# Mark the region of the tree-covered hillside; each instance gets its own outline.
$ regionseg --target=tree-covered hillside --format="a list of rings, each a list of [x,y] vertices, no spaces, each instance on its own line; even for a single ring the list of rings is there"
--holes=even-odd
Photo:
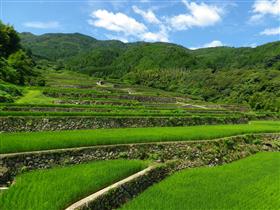
[[[274,111],[279,111],[280,103],[280,42],[269,43],[255,48],[242,48],[222,47],[191,50],[178,45],[167,43],[147,43],[143,42],[131,43],[123,43],[119,41],[100,41],[88,36],[80,34],[47,34],[39,36],[33,35],[29,33],[21,33],[21,37],[24,48],[32,52],[34,58],[39,60],[42,58],[50,62],[55,62],[61,68],[77,71],[100,77],[109,77],[128,80],[133,84],[139,84],[166,90],[178,91],[184,93],[198,96],[207,101],[218,102],[224,102],[248,104],[255,109],[264,109]]]
[[[63,61],[78,55],[84,55],[84,53],[91,53],[94,49],[97,51],[102,50],[103,47],[116,48],[121,48],[125,47],[125,44],[119,41],[99,41],[89,36],[77,33],[71,34],[64,34],[60,33],[50,34],[44,34],[40,36],[37,36],[30,33],[21,33],[20,36],[24,47],[29,50],[33,53],[35,57],[46,59],[52,61]]]
[[[174,68],[188,70],[205,68],[209,68],[214,70],[239,68],[269,68],[280,69],[280,42],[269,43],[255,48],[241,48],[225,47],[207,48],[194,50],[190,50],[178,45],[167,43],[151,43],[139,42],[126,44],[116,40],[104,41],[97,40],[91,37],[77,33],[71,34],[46,34],[39,36],[34,35],[30,33],[22,33],[20,36],[24,47],[32,52],[35,57],[44,58],[51,61],[61,61],[70,68],[78,71],[91,70],[92,73],[99,72],[99,68],[109,67],[120,71],[124,74],[129,71],[137,70]],[[111,74],[116,74],[112,70]]]
[[[21,85],[21,86],[29,84],[37,84],[42,82],[38,80],[38,73],[34,71],[35,63],[27,52],[22,48],[18,34],[12,26],[3,24],[0,20],[0,102],[8,102],[12,101],[14,97],[21,95],[20,89],[15,85]]]
[[[280,69],[280,42],[274,42],[259,46],[255,48],[244,47],[240,48],[221,47],[211,48],[206,48],[194,50],[193,53],[201,60],[202,66],[200,67],[208,67],[214,69],[219,69],[248,68],[246,69],[253,68],[271,68]]]

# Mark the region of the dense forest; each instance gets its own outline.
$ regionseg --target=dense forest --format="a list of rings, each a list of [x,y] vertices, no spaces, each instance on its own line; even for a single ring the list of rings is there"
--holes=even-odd
[[[17,33],[12,26],[5,25],[0,21],[0,102],[12,101],[12,97],[20,95],[21,93],[20,89],[13,85],[12,84],[20,85],[24,85],[31,82],[32,76],[35,76],[33,71],[34,63],[31,58],[22,48],[20,44],[20,39]]]
[[[176,91],[190,95],[198,96],[203,100],[214,102],[249,104],[254,110],[264,110],[279,111],[280,103],[280,42],[269,43],[255,48],[244,48],[220,47],[191,50],[175,44],[165,43],[147,43],[143,42],[125,43],[115,40],[101,41],[88,36],[77,33],[71,34],[46,34],[38,36],[28,33],[17,34],[13,27],[0,23],[0,77],[2,81],[1,86],[6,86],[7,82],[19,85],[45,85],[43,81],[35,69],[42,69],[53,68],[58,70],[65,69],[82,72],[94,76],[106,78],[115,78],[128,81],[132,84],[138,84],[165,90]],[[1,87],[1,94],[3,98],[3,87]]]

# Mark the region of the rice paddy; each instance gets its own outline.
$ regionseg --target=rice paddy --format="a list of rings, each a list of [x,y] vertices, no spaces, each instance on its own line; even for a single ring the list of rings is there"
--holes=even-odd
[[[113,161],[103,161],[81,164],[82,165],[60,167],[49,169],[39,170],[25,173],[16,177],[13,185],[7,190],[0,194],[0,204],[1,210],[60,210],[65,208],[75,202],[109,185],[122,179],[143,169],[147,166],[148,163],[134,160],[127,161],[125,160],[115,160]]]
[[[112,129],[82,130],[46,132],[32,132],[10,133],[0,133],[0,153],[8,153],[55,149],[79,147],[99,145],[121,144],[138,143],[160,142],[169,141],[180,141],[203,140],[207,140],[229,136],[254,133],[267,133],[280,132],[280,121],[253,121],[248,124],[232,125],[209,125],[180,127],[166,127],[144,128],[134,128]]]
[[[157,209],[166,210],[177,210],[181,209],[202,210],[208,209],[215,210],[260,210],[269,209],[273,210],[280,209],[280,153],[260,153],[253,156],[226,165],[209,168],[209,167],[190,169],[186,169],[171,176],[150,188],[120,209],[125,210],[153,210]]]

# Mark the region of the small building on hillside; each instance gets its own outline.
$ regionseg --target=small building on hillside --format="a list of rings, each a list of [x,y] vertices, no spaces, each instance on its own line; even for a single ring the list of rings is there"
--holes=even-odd
[[[100,80],[96,83],[96,84],[100,86],[103,85],[104,85],[104,81]]]

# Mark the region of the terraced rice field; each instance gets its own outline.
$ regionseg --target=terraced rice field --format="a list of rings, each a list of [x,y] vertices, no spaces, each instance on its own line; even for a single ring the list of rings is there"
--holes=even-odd
[[[46,87],[25,87],[23,96],[19,96],[14,103],[0,103],[0,159],[0,164],[0,182],[3,175],[1,171],[18,169],[15,180],[11,177],[12,184],[8,190],[0,192],[0,210],[62,210],[71,204],[148,166],[152,160],[125,160],[101,161],[34,171],[21,173],[30,166],[17,164],[7,164],[4,159],[22,154],[5,155],[12,153],[39,151],[54,149],[62,149],[103,145],[163,142],[213,140],[219,138],[245,134],[266,133],[280,133],[280,114],[271,112],[258,112],[250,111],[248,107],[243,105],[217,104],[202,101],[198,98],[176,93],[138,86],[132,86],[125,82],[111,79],[106,81],[104,85],[95,84],[100,79],[69,71],[46,71],[41,72],[46,79]],[[262,153],[227,165],[210,168],[201,168],[184,170],[153,186],[130,202],[121,209],[142,210],[178,210],[185,209],[198,210],[207,209],[220,210],[224,209],[237,210],[249,210],[280,209],[279,184],[280,164],[280,153]],[[31,166],[38,169],[37,161],[45,167],[53,167],[52,163],[38,152],[39,160],[30,161]],[[56,126],[63,129],[74,129],[70,131],[46,131],[34,132],[34,130],[55,130]],[[247,123],[250,119],[248,124],[209,125],[217,123]],[[24,155],[21,164],[30,164]],[[92,130],[77,130],[84,128],[104,128]],[[68,120],[70,124],[62,124]],[[107,125],[113,129],[105,129]],[[65,158],[73,158],[71,154]],[[183,127],[181,125],[195,125]]]
[[[133,200],[125,205],[121,210],[153,210],[157,209],[166,210],[177,210],[181,209],[204,210],[206,209],[217,210],[225,209],[230,210],[260,210],[269,209],[273,210],[280,209],[280,153],[260,153],[239,161],[226,165],[209,168],[186,169],[171,176],[150,188]]]
[[[267,133],[280,132],[280,121],[253,121],[248,124],[234,125],[206,125],[200,126],[178,127],[150,128],[137,128],[115,129],[82,130],[69,131],[51,132],[13,133],[0,133],[0,153],[7,153],[54,149],[80,147],[84,146],[105,145],[116,144],[139,143],[159,142],[168,141],[179,141],[202,140],[206,140],[229,136],[252,133]]]
[[[64,209],[73,203],[107,186],[141,170],[147,167],[147,162],[143,162],[134,160],[116,160],[112,161],[102,161],[83,164],[75,166],[60,167],[51,169],[34,171],[17,176],[13,185],[0,196],[0,204],[1,210],[59,210]]]

